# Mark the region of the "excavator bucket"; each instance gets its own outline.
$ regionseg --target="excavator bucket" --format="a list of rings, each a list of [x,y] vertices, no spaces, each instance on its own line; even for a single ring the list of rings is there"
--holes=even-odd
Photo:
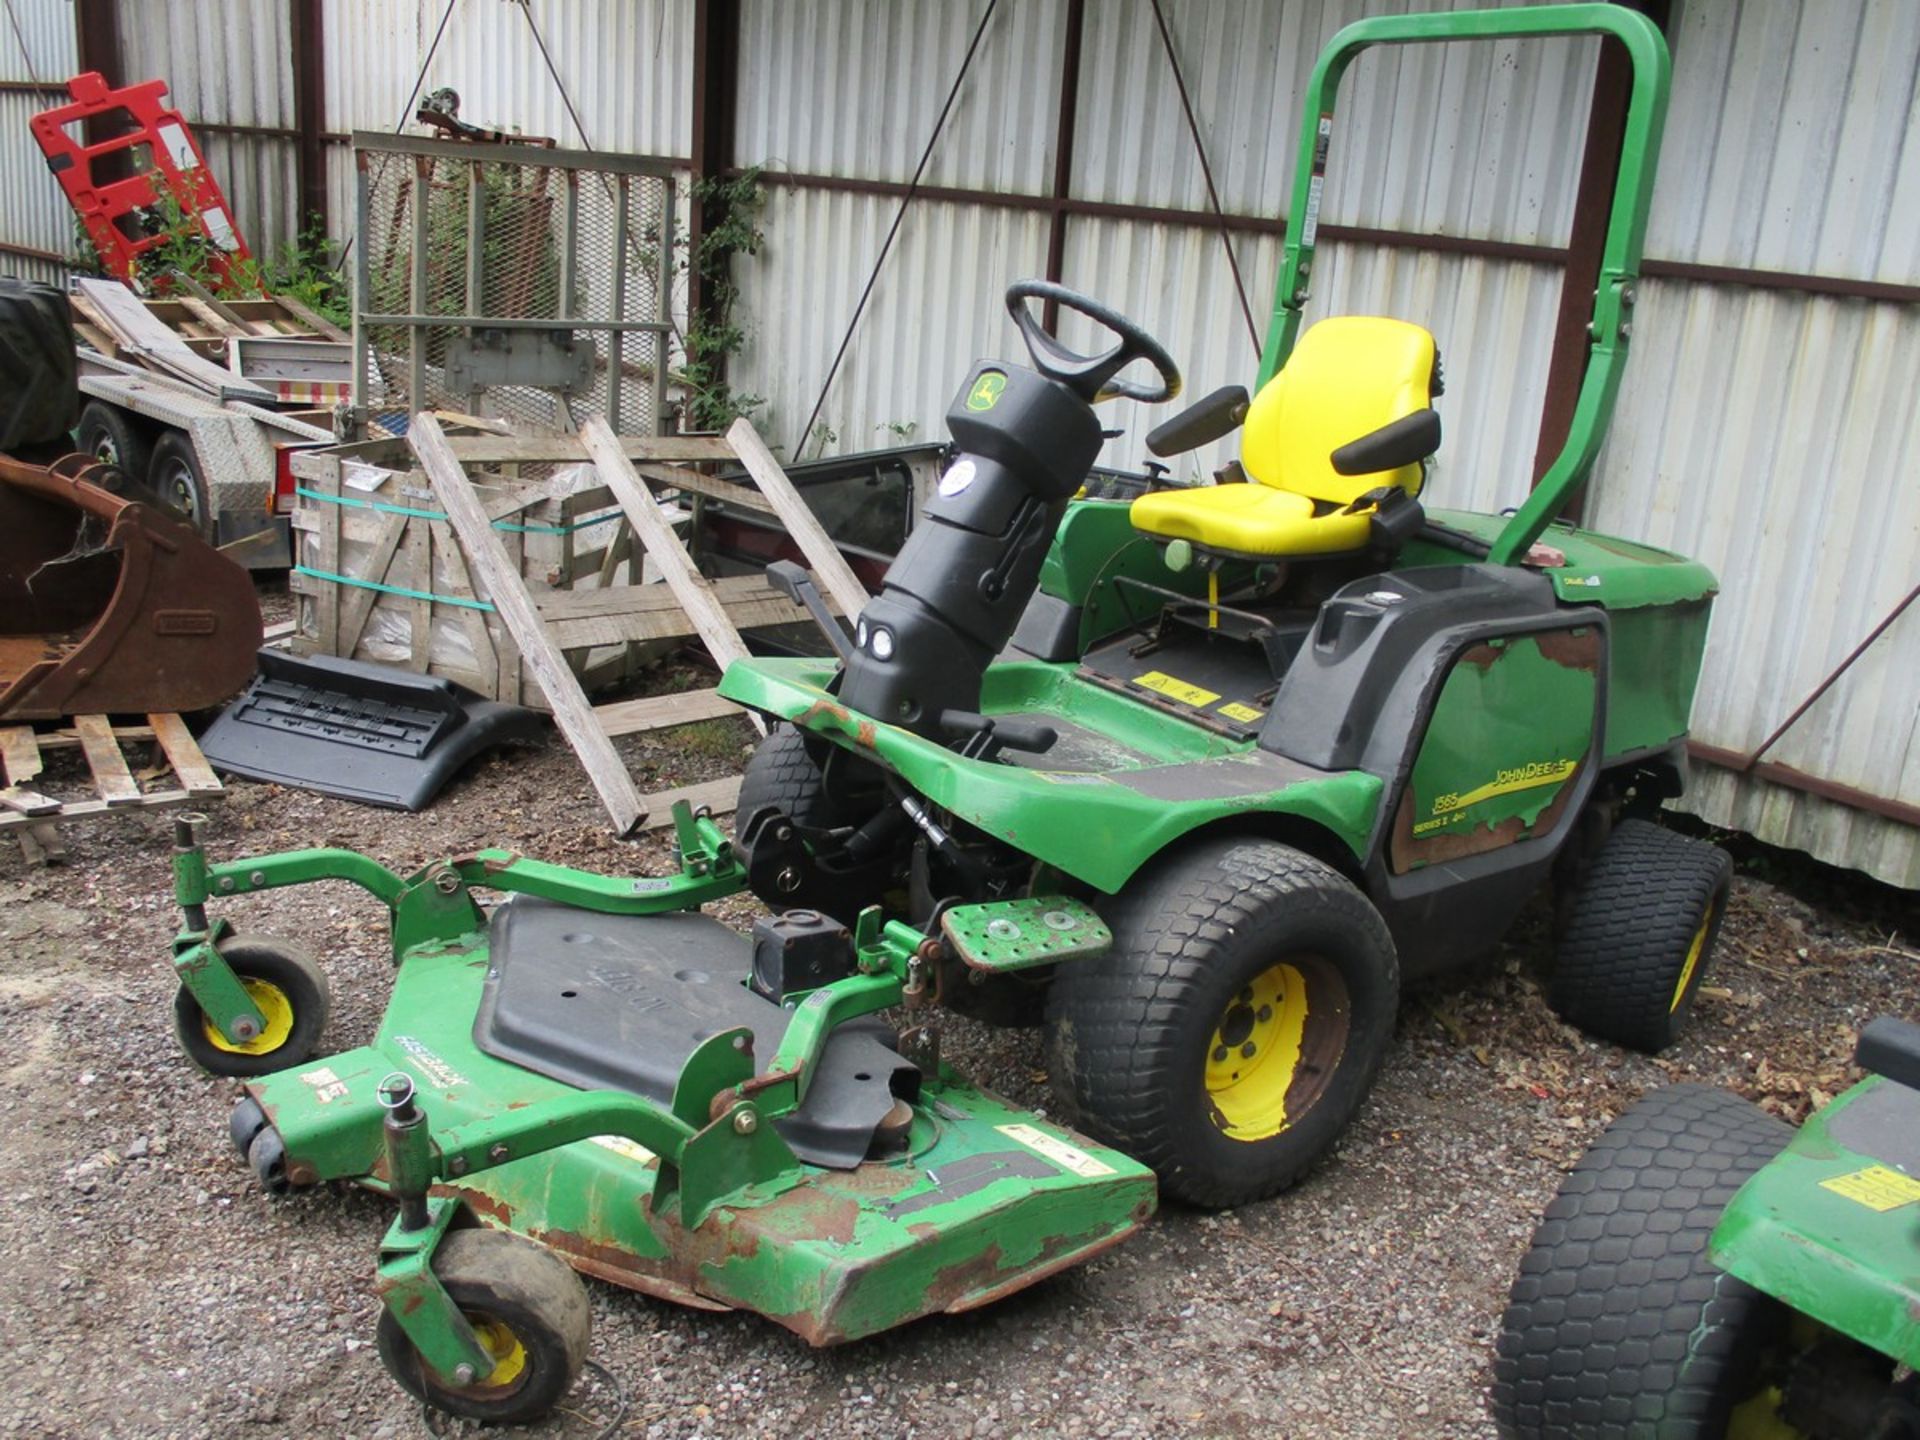
[[[0,721],[50,719],[76,714],[190,711],[222,703],[251,678],[263,631],[259,608],[248,572],[207,544],[189,525],[110,492],[118,473],[75,454],[44,468],[0,456]]]

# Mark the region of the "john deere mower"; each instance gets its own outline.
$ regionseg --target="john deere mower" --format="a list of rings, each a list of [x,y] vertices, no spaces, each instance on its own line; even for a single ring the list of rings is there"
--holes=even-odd
[[[1175,361],[1137,325],[1073,290],[1025,281],[1007,293],[1032,364],[976,363],[947,417],[957,451],[923,519],[848,635],[797,566],[769,572],[821,625],[823,657],[736,662],[721,692],[779,721],[742,785],[737,837],[682,809],[678,876],[605,878],[498,852],[450,858],[402,876],[356,853],[321,849],[211,864],[190,824],[177,843],[179,1037],[204,1068],[248,1080],[232,1137],[269,1189],[350,1179],[400,1202],[380,1255],[380,1354],[403,1385],[435,1405],[477,1418],[526,1418],[553,1404],[582,1363],[587,1307],[569,1268],[691,1305],[751,1309],[820,1344],[987,1302],[1119,1241],[1152,1213],[1157,1189],[1214,1206],[1267,1196],[1305,1172],[1362,1102],[1388,1044],[1401,979],[1484,951],[1550,877],[1571,894],[1553,995],[1564,1013],[1609,1038],[1653,1049],[1674,1036],[1705,972],[1728,880],[1726,859],[1640,818],[1683,783],[1683,745],[1715,581],[1699,564],[1550,522],[1590,469],[1619,381],[1668,73],[1665,46],[1645,18],[1606,4],[1369,19],[1340,33],[1315,70],[1275,315],[1255,392],[1219,391],[1153,433],[1166,456],[1242,431],[1240,457],[1216,485],[1088,484],[1106,399],[1166,402],[1181,389]],[[1512,518],[1426,510],[1422,485],[1439,441],[1440,360],[1432,335],[1400,320],[1353,316],[1301,327],[1339,78],[1361,48],[1427,39],[1611,34],[1632,54],[1636,74],[1579,408],[1564,452]],[[239,933],[209,912],[223,897],[327,878],[357,882],[390,911],[397,978],[373,1043],[316,1060],[328,1000],[324,975],[296,944]],[[1008,1106],[940,1060],[937,1005],[1002,1020],[1045,1019],[1053,1074],[1084,1135]],[[1079,355],[1034,319],[1033,299],[1054,300],[1115,337],[1104,353]],[[737,938],[698,907],[748,887],[775,911]]]
[[[1920,1440],[1920,1225],[1920,1026],[1883,1017],[1863,1028],[1856,1055],[1867,1076],[1795,1131],[1731,1093],[1692,1084],[1656,1090],[1617,1119],[1561,1185],[1523,1261],[1500,1330],[1492,1402],[1496,1421],[1511,1440]]]
[[[1181,385],[1166,351],[1131,321],[1070,290],[1022,281],[1006,297],[1033,364],[978,363],[947,417],[958,457],[848,640],[796,570],[780,580],[822,617],[832,658],[745,661],[728,668],[720,692],[786,724],[757,751],[741,794],[740,848],[756,895],[843,915],[876,903],[945,942],[931,981],[945,1004],[986,1018],[1043,1019],[1059,1098],[1086,1132],[1151,1165],[1167,1193],[1204,1205],[1234,1205],[1284,1188],[1325,1150],[1365,1097],[1390,1039],[1401,981],[1488,951],[1534,892],[1553,881],[1565,903],[1551,999],[1566,1018],[1611,1041],[1656,1051],[1679,1032],[1707,968],[1729,884],[1727,857],[1647,818],[1684,784],[1686,731],[1716,580],[1699,563],[1553,521],[1590,470],[1619,386],[1666,91],[1668,54],[1653,24],[1621,6],[1573,6],[1368,19],[1339,33],[1314,70],[1273,319],[1255,391],[1218,390],[1151,433],[1148,448],[1167,457],[1239,431],[1239,456],[1212,484],[1081,487],[1103,436],[1094,406],[1113,396],[1165,402]],[[1339,80],[1356,53],[1373,43],[1601,32],[1624,45],[1635,72],[1578,407],[1563,451],[1510,518],[1427,508],[1423,482],[1440,441],[1441,362],[1433,335],[1415,324],[1368,315],[1325,319],[1302,331]],[[1100,953],[1056,954],[1037,919],[1064,894],[1087,904],[1113,934]],[[1079,312],[1115,339],[1101,354],[1074,354],[1034,320],[1036,298]],[[976,954],[989,914],[1010,940],[993,960]],[[1150,387],[1118,377],[1142,360],[1158,374]]]

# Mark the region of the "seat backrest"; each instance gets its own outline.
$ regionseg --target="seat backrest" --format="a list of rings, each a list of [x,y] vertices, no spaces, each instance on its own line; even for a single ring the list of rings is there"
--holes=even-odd
[[[1304,331],[1282,370],[1254,397],[1243,426],[1242,467],[1258,482],[1344,507],[1374,489],[1393,484],[1417,496],[1425,470],[1420,464],[1364,475],[1341,475],[1331,466],[1331,452],[1431,404],[1436,352],[1435,340],[1424,327],[1389,318],[1356,316],[1323,319]]]

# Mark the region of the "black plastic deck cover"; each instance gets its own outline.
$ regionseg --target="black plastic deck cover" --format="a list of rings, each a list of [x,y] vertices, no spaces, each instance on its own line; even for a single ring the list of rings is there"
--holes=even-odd
[[[741,1025],[753,1030],[756,1066],[763,1071],[785,1034],[790,1012],[745,987],[751,954],[747,940],[711,916],[683,912],[649,916],[610,916],[521,895],[494,909],[490,924],[490,965],[473,1031],[481,1051],[579,1088],[620,1090],[667,1105],[686,1060],[703,1039]],[[774,1124],[803,1161],[831,1168],[852,1168],[868,1157],[877,1130],[898,1100],[916,1097],[920,1072],[890,1049],[883,1023],[854,1021],[835,1028],[801,1108]]]
[[[540,716],[529,709],[488,700],[448,680],[370,663],[322,656],[298,657],[273,649],[260,650],[256,678],[200,738],[201,749],[214,768],[235,775],[287,785],[381,807],[415,811],[422,809],[453,774],[483,749],[507,742],[537,740],[544,726]]]

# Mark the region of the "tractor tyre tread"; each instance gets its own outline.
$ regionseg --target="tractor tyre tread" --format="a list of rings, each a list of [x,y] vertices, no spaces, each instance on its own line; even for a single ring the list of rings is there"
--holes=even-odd
[[[1047,1003],[1051,1080],[1058,1098],[1088,1134],[1122,1150],[1157,1171],[1166,1193],[1190,1204],[1217,1209],[1268,1196],[1295,1184],[1322,1158],[1370,1090],[1390,1042],[1398,996],[1398,967],[1388,927],[1364,894],[1338,871],[1306,853],[1274,841],[1242,837],[1204,842],[1159,858],[1102,908],[1116,941],[1105,957],[1061,965]],[[1352,1038],[1356,1062],[1339,1094],[1329,1092],[1294,1128],[1288,1163],[1263,1172],[1252,1163],[1232,1178],[1193,1164],[1192,1137],[1168,1095],[1181,1084],[1181,1038],[1195,988],[1219,964],[1221,943],[1247,927],[1257,930],[1282,911],[1294,924],[1320,924],[1360,939],[1380,967],[1370,1004],[1355,1001]]]
[[[1732,1194],[1791,1139],[1791,1127],[1727,1091],[1688,1083],[1655,1090],[1617,1118],[1568,1174],[1538,1227],[1510,1292],[1497,1343],[1490,1405],[1506,1440],[1619,1440],[1656,1433],[1665,1440],[1704,1440],[1724,1434],[1728,1412],[1752,1380],[1758,1350],[1781,1313],[1775,1301],[1711,1264],[1707,1242]]]
[[[819,828],[831,825],[833,811],[823,792],[821,770],[806,750],[804,734],[793,726],[781,725],[772,729],[756,748],[745,769],[736,805],[736,815],[743,825],[756,811],[773,805],[799,826]]]
[[[80,405],[77,383],[76,341],[66,297],[54,286],[0,276],[0,452],[20,455],[64,453],[72,449],[68,436],[77,421]]]
[[[1724,914],[1733,871],[1730,857],[1716,846],[1684,836],[1644,820],[1626,819],[1613,830],[1573,901],[1566,930],[1559,942],[1549,996],[1553,1009],[1569,1022],[1602,1039],[1648,1053],[1658,1053],[1677,1038],[1709,966]],[[1685,960],[1707,904],[1715,908],[1697,964],[1677,1004],[1674,993],[1682,977]]]

